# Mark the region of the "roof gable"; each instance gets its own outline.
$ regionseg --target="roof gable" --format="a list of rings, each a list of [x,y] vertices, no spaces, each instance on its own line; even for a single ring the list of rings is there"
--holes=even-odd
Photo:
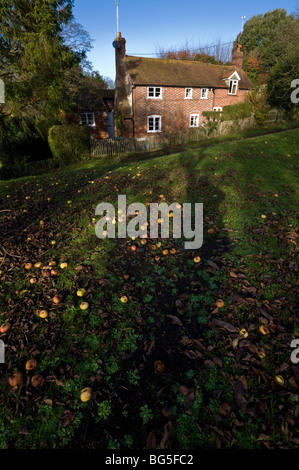
[[[223,78],[223,80],[230,80],[234,79],[241,80],[241,78],[236,69],[232,74],[228,76]]]

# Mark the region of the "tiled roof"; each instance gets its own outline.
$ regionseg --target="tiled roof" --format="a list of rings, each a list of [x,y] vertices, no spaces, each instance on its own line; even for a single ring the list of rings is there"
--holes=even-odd
[[[108,108],[107,109],[106,101],[114,101],[115,90],[105,89],[99,89],[96,87],[88,87],[90,88],[84,87],[86,88],[79,88],[77,103],[77,108],[79,112],[106,112]]]
[[[243,70],[234,66],[218,65],[194,61],[182,60],[157,59],[129,56],[125,56],[125,65],[134,85],[146,85],[188,87],[205,87],[228,88],[228,86],[223,79],[229,77],[236,69],[240,77],[239,88],[244,89],[252,88],[252,84]]]

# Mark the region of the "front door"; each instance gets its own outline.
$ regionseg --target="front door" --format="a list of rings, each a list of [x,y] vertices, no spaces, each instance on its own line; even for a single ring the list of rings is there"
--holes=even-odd
[[[108,132],[108,136],[109,138],[113,138],[115,137],[114,132],[114,118],[113,111],[111,111],[107,113],[107,118]]]

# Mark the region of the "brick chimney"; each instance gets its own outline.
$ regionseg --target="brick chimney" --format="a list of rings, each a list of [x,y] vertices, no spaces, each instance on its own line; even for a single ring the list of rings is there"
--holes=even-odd
[[[126,83],[125,65],[124,64],[126,52],[126,40],[121,37],[121,33],[119,31],[116,38],[113,42],[113,46],[115,49],[116,71],[115,88],[115,105],[116,109],[118,108],[120,92],[125,89]]]
[[[244,55],[242,51],[241,50],[242,46],[240,45],[237,46],[237,51],[234,52],[232,56],[232,65],[236,66],[238,68],[242,68],[243,58]]]

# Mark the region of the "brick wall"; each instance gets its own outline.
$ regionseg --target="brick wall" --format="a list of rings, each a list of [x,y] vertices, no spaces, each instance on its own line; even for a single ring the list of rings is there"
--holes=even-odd
[[[98,112],[96,113],[95,114],[95,127],[91,127],[91,135],[93,135],[97,138],[103,139],[108,138],[107,112]]]
[[[201,99],[201,88],[193,88],[192,93],[192,99],[185,99],[185,88],[181,87],[162,87],[162,99],[147,99],[147,86],[137,86],[134,90],[133,97],[134,109],[135,137],[145,137],[157,135],[154,133],[147,133],[147,117],[150,115],[160,115],[162,119],[162,132],[167,132],[188,129],[189,127],[191,114],[199,114],[199,126],[205,118],[201,115],[203,111],[211,111],[216,106],[223,106],[244,101],[246,90],[238,90],[236,96],[228,95],[228,89],[216,89],[214,94],[211,88],[208,90],[208,99]]]
[[[226,89],[216,89],[215,92],[215,102],[214,106],[225,107],[223,106],[231,105],[245,101],[246,95],[249,92],[246,90],[238,89],[236,95],[228,95],[228,90]]]

